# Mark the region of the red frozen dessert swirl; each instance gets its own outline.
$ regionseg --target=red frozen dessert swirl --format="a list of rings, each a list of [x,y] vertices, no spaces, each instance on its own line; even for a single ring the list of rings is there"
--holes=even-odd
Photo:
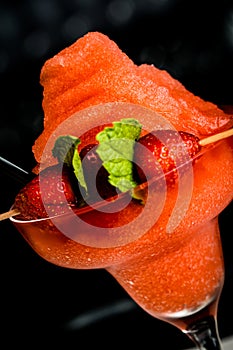
[[[56,197],[48,195],[57,186],[45,178],[45,192],[42,196],[42,202],[59,209],[54,218],[28,221],[24,220],[23,205],[20,209],[22,216],[12,220],[17,228],[31,245],[42,257],[55,264],[66,267],[79,269],[106,268],[144,309],[156,317],[163,318],[187,316],[211,302],[222,287],[224,270],[218,227],[218,214],[231,202],[233,195],[233,140],[231,136],[210,147],[201,147],[200,141],[206,137],[231,128],[233,124],[232,112],[225,112],[212,103],[204,101],[185,89],[183,85],[166,72],[145,64],[137,67],[107,36],[95,32],[87,34],[46,62],[42,69],[41,80],[44,90],[43,106],[44,110],[44,130],[32,147],[38,166],[35,171],[40,173],[40,181],[44,181],[43,175],[58,162],[60,152],[54,152],[54,145],[61,136],[71,135],[75,138],[72,164],[80,164],[79,154],[90,152],[93,160],[98,161],[94,146],[107,134],[100,134],[105,130],[115,137],[117,133],[111,125],[120,126],[120,132],[126,119],[133,128],[137,119],[142,129],[133,139],[139,149],[138,157],[127,156],[130,162],[140,162],[138,170],[143,164],[152,171],[147,183],[141,174],[149,174],[143,169],[135,174],[129,164],[120,168],[132,170],[123,177],[132,185],[127,192],[111,192],[112,200],[105,196],[105,203],[93,208],[78,199],[77,192],[69,191],[68,196],[71,210],[67,213],[63,203],[67,193],[65,183],[60,192],[58,206]],[[141,154],[139,145],[159,155],[156,171],[165,170],[164,181],[157,181],[157,177],[150,165],[152,161]],[[191,145],[184,155],[190,158],[180,165],[181,172],[174,167],[179,159],[184,160],[183,143]],[[24,197],[33,206],[31,199],[21,192],[15,204],[18,208]],[[85,193],[85,184],[93,181],[86,174],[87,182],[83,184],[83,175],[75,168]],[[118,145],[112,148],[119,155],[122,149]],[[181,157],[176,147],[181,141],[182,148]],[[98,185],[107,174],[102,170]],[[111,186],[118,175],[111,173]],[[176,129],[179,133],[174,143],[173,134]],[[130,138],[133,132],[127,133],[128,126],[124,138]],[[162,135],[167,128],[166,141],[162,140]],[[178,154],[176,159],[171,158],[172,151]],[[40,188],[37,196],[41,197]],[[115,169],[111,163],[110,170]],[[134,180],[138,181],[134,187]]]
[[[213,103],[207,102],[189,92],[184,86],[165,71],[159,69],[152,65],[143,64],[137,67],[117,45],[104,34],[97,32],[90,32],[70,46],[66,48],[45,63],[41,72],[41,82],[44,93],[43,103],[44,115],[44,130],[42,134],[36,141],[33,150],[36,159],[39,163],[47,140],[59,124],[76,112],[91,106],[109,102],[126,102],[140,105],[151,109],[170,121],[174,128],[192,133],[199,137],[205,136],[229,128],[233,125],[232,114],[226,114]],[[53,163],[53,159],[48,155],[43,167]]]

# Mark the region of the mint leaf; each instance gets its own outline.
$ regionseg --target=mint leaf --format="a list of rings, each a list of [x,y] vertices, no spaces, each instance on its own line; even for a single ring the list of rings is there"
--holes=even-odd
[[[130,118],[125,118],[118,122],[113,122],[113,127],[107,127],[95,136],[99,144],[96,151],[103,162],[103,165],[109,174],[108,181],[109,179],[110,184],[118,188],[122,193],[133,188],[137,185],[133,178],[133,163],[134,147],[135,141],[139,138],[141,131],[141,124],[136,119]]]
[[[55,142],[54,147],[52,151],[53,155],[57,159],[59,163],[65,163],[68,167],[72,166],[72,161],[75,150],[80,143],[81,141],[76,137],[68,135],[64,136],[59,136]]]
[[[75,175],[80,184],[86,191],[87,193],[87,186],[84,177],[82,165],[80,157],[78,151],[77,146],[81,143],[80,139],[74,136],[68,135],[64,135],[66,136],[60,136],[55,142],[54,149],[53,147],[52,153],[55,158],[59,161],[57,162],[66,164],[69,167],[73,167]]]
[[[81,159],[78,152],[77,148],[77,146],[73,156],[72,163],[72,167],[73,165],[75,175],[79,182],[81,186],[85,189],[86,193],[88,192],[87,185],[84,176],[82,164]]]

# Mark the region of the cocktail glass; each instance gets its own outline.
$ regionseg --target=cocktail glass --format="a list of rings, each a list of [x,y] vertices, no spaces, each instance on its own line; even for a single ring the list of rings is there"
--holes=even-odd
[[[21,216],[12,217],[11,221],[35,251],[42,257],[53,264],[74,269],[86,269],[99,268],[104,269],[114,277],[140,307],[156,318],[174,325],[192,339],[198,349],[207,350],[222,349],[217,326],[217,309],[224,281],[224,264],[218,222],[218,214],[232,201],[233,187],[233,138],[229,137],[203,149],[197,156],[179,167],[177,184],[172,187],[167,186],[164,174],[150,180],[134,189],[134,195],[139,199],[132,199],[131,192],[121,193],[107,200],[103,200],[79,209],[70,210],[65,214],[49,218],[26,221]],[[163,121],[152,111],[136,106],[125,104],[110,104],[94,108],[93,119],[90,123],[90,109],[82,111],[81,124],[85,125],[83,131],[80,123],[81,133],[97,125],[95,121],[103,124],[118,119],[118,114],[122,117],[138,116],[147,131],[152,128],[157,118],[160,122],[160,128],[168,127],[167,121]],[[66,129],[63,124],[62,130]]]

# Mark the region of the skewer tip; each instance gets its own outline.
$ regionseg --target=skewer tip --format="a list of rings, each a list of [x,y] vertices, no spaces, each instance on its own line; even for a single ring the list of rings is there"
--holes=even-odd
[[[230,129],[216,134],[215,134],[200,140],[199,142],[200,146],[205,146],[212,143],[216,142],[229,137],[233,135],[233,128]]]

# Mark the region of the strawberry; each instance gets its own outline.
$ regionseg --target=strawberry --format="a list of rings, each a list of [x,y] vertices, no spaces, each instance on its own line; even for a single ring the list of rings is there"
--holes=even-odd
[[[50,215],[57,215],[65,212],[71,206],[76,204],[76,197],[73,189],[71,185],[72,177],[71,171],[65,166],[62,168],[60,164],[56,165],[52,166],[45,169],[28,183],[18,194],[15,199],[14,207],[18,209],[25,218],[30,219],[34,219],[46,217],[48,216],[46,209],[47,209]]]
[[[181,174],[184,170],[184,164],[188,162],[201,150],[201,146],[199,144],[199,138],[189,133],[182,131],[178,132],[173,130],[156,130],[141,137],[135,145],[134,163],[135,163],[137,182],[142,183],[154,177],[166,174],[166,178],[167,184],[174,185],[174,184],[178,177],[177,167],[180,167]],[[150,153],[147,153],[149,149]]]
[[[80,152],[80,156],[82,163],[84,174],[87,185],[89,195],[89,199],[93,202],[101,200],[101,198],[106,199],[111,197],[117,195],[116,188],[109,183],[108,178],[109,174],[102,164],[102,161],[96,151],[97,144],[90,144],[83,147]]]

